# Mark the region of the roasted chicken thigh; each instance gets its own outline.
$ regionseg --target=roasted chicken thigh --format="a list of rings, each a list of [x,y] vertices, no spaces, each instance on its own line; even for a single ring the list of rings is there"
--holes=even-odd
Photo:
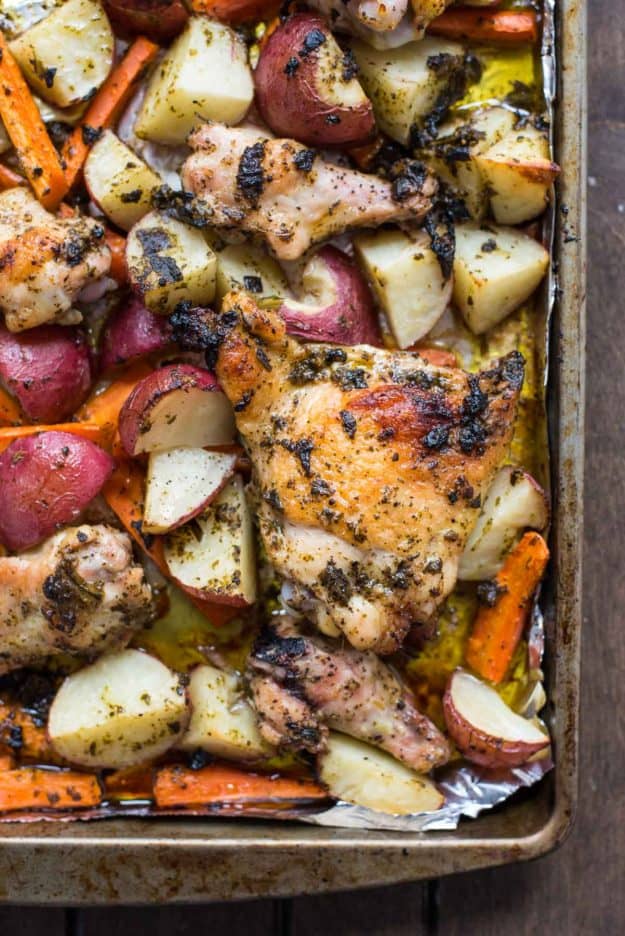
[[[127,535],[105,525],[83,526],[63,530],[37,548],[17,556],[0,558],[0,674],[24,666],[42,662],[55,652],[94,657],[105,650],[120,647],[127,643],[132,633],[150,620],[153,613],[151,590],[145,580],[142,567],[134,562],[130,540]]]
[[[408,163],[402,173],[393,182],[328,163],[311,150],[294,140],[262,138],[257,129],[225,127],[219,124],[205,124],[191,135],[189,142],[195,152],[186,162],[183,169],[184,187],[199,197],[211,214],[211,223],[218,227],[233,227],[264,238],[277,257],[286,260],[298,259],[312,245],[354,227],[374,227],[389,221],[421,220],[431,207],[431,197],[436,191],[436,182],[419,163]]]
[[[260,720],[261,733],[269,742],[282,748],[320,753],[325,747],[330,727],[382,748],[416,771],[426,772],[448,760],[449,747],[444,737],[426,717],[417,711],[410,695],[393,671],[371,652],[361,652],[318,636],[310,636],[289,617],[275,617],[258,639],[249,661],[253,697]]]
[[[399,646],[412,623],[428,621],[455,584],[459,556],[478,515],[481,498],[507,451],[525,369],[521,355],[514,352],[475,376],[458,369],[431,366],[414,353],[389,351],[367,346],[302,345],[288,337],[279,315],[260,309],[246,293],[227,295],[216,332],[218,376],[235,409],[238,427],[251,457],[258,500],[258,520],[264,547],[277,572],[292,583],[290,604],[306,611],[326,633],[343,632],[353,646],[388,654]]]

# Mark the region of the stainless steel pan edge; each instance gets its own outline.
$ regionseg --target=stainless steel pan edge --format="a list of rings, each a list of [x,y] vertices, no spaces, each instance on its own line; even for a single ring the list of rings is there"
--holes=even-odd
[[[119,820],[91,823],[0,824],[0,904],[118,904],[181,903],[322,892],[422,879],[533,858],[545,854],[562,842],[571,826],[577,795],[577,770],[581,592],[585,314],[586,61],[586,10],[584,0],[560,0],[557,10],[559,75],[556,117],[556,153],[563,170],[558,189],[559,203],[556,246],[560,291],[554,314],[551,353],[550,425],[554,468],[553,573],[547,597],[547,677],[555,746],[555,771],[538,788],[499,810],[463,824],[454,832],[403,834],[384,832],[360,832],[275,823],[207,821]]]

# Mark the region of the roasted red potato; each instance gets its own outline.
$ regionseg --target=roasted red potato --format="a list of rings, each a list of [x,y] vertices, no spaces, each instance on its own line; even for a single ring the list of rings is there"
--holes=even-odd
[[[126,36],[143,35],[156,42],[162,42],[173,38],[182,30],[189,17],[187,5],[180,0],[104,0],[104,6],[116,31]]]
[[[357,69],[351,54],[341,50],[324,20],[315,14],[301,13],[291,17],[272,33],[262,50],[255,74],[256,100],[264,120],[277,135],[294,138],[307,145],[326,146],[362,145],[375,134],[375,122],[372,106],[356,77]]]
[[[91,384],[91,370],[88,349],[82,333],[76,329],[54,325],[46,325],[18,333],[9,332],[4,326],[0,326],[0,379],[19,402],[25,415],[29,420],[45,423],[60,422],[76,411],[88,395]]]
[[[113,459],[94,443],[67,432],[50,431],[24,437],[13,442],[0,456],[0,541],[9,549],[19,551],[36,545],[55,532],[58,526],[74,522],[86,506],[99,492],[114,467]]]
[[[149,310],[138,299],[130,299],[127,304],[118,309],[107,323],[103,336],[100,363],[104,371],[123,364],[142,356],[165,349],[171,342],[171,332],[167,319]]]

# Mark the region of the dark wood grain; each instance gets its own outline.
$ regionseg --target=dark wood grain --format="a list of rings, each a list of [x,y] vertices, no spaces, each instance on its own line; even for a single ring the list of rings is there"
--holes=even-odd
[[[203,936],[209,934],[216,936],[264,936],[271,934],[283,936],[283,927],[279,901],[254,901],[235,905],[215,904],[201,907],[177,908],[173,907],[96,910],[78,911],[79,924],[75,933],[68,933],[67,936]],[[43,931],[37,936],[48,936]]]
[[[339,936],[363,936],[367,934],[378,936],[419,936],[428,932],[428,887],[423,884],[410,885],[368,890],[368,891],[311,898],[301,898],[293,901],[293,915],[292,936]]]
[[[0,935],[5,936],[40,936],[45,933],[45,936],[65,936],[65,915],[63,910],[55,910],[27,908],[0,908]]]

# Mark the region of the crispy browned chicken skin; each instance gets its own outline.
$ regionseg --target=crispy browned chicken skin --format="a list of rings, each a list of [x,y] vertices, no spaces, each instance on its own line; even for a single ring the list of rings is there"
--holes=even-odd
[[[393,182],[327,163],[312,150],[293,140],[283,139],[267,140],[256,129],[232,128],[217,124],[204,124],[190,136],[189,143],[196,152],[186,161],[183,170],[184,187],[200,197],[211,214],[211,223],[218,227],[233,227],[264,238],[277,257],[287,260],[298,259],[312,245],[353,227],[374,227],[389,221],[421,220],[431,207],[431,196],[436,192],[436,184],[432,176],[419,169],[416,176],[409,172]]]
[[[152,595],[141,566],[134,562],[130,538],[125,534],[105,525],[91,526],[83,525],[60,532],[36,548],[18,556],[0,558],[0,674],[24,666],[42,662],[53,653],[64,653],[92,657],[106,650],[125,645],[133,633],[153,617]]]
[[[260,310],[247,294],[231,293],[224,302],[216,367],[219,380],[235,408],[238,427],[253,461],[260,531],[268,556],[279,573],[294,584],[292,604],[306,611],[327,634],[342,631],[355,647],[389,653],[399,645],[412,623],[428,621],[455,584],[459,556],[479,512],[480,500],[507,451],[524,372],[522,356],[514,352],[476,376],[457,369],[434,367],[411,352],[393,352],[366,346],[301,345],[286,335],[284,324],[276,313]]]
[[[444,737],[426,717],[418,712],[410,695],[393,671],[371,652],[361,652],[318,636],[310,636],[289,617],[275,618],[258,639],[250,658],[251,686],[263,736],[271,743],[283,749],[304,750],[317,753],[325,749],[329,728],[338,730],[383,749],[416,771],[425,772],[449,760],[449,747]]]

